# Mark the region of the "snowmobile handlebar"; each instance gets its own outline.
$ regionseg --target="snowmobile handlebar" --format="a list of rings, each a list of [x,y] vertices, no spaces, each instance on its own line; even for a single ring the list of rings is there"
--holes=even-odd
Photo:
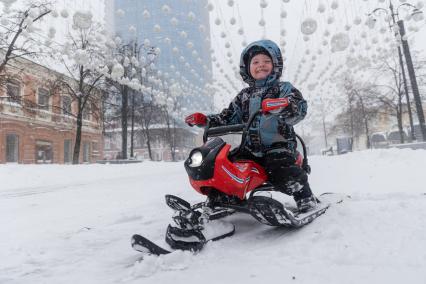
[[[238,133],[242,132],[242,141],[245,141],[246,131],[248,129],[249,129],[256,116],[262,113],[261,109],[251,115],[247,123],[243,124],[238,124],[223,126],[213,127],[211,128],[207,125],[205,128],[203,136],[203,140],[204,144],[206,142],[208,137],[219,136],[220,136],[233,133]]]
[[[243,131],[245,127],[245,124],[238,124],[234,125],[222,126],[210,128],[206,131],[208,131],[208,136],[218,136],[230,133],[238,133]]]

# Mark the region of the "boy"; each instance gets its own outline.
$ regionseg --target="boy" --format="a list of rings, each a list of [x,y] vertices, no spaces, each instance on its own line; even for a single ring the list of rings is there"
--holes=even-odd
[[[281,51],[275,43],[269,40],[261,40],[252,43],[242,52],[240,62],[240,74],[249,87],[242,90],[234,99],[229,106],[219,114],[206,116],[200,113],[195,113],[185,118],[185,122],[190,125],[205,126],[208,122],[211,127],[234,124],[246,123],[252,113],[260,109],[262,100],[268,98],[288,98],[290,104],[277,115],[259,115],[249,130],[244,150],[244,158],[253,160],[264,167],[268,175],[268,179],[277,190],[293,196],[300,212],[306,212],[316,206],[316,199],[309,186],[307,172],[295,165],[297,154],[296,150],[297,144],[293,126],[305,117],[307,109],[307,104],[300,92],[289,83],[278,81],[282,74],[283,64]]]

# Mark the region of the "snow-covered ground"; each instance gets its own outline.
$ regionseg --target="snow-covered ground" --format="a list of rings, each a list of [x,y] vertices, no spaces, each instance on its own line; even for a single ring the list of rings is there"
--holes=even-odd
[[[135,233],[143,234],[161,243],[172,212],[164,203],[164,194],[169,193],[178,195],[192,202],[204,199],[190,188],[182,163],[148,163],[124,165],[45,165],[0,165],[0,283],[193,283],[422,283],[426,283],[426,150],[392,150],[357,151],[346,155],[328,157],[312,156],[310,160],[313,170],[310,180],[316,194],[330,191],[344,193],[351,196],[306,227],[293,231],[268,227],[245,215],[235,215],[227,218],[237,226],[234,237],[208,244],[201,253],[176,252],[162,257],[150,256],[137,263],[141,255],[130,248],[130,236]]]

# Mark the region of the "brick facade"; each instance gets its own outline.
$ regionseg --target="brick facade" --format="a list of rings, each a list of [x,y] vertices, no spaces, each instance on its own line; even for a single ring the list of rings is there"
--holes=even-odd
[[[58,74],[53,71],[28,60],[21,60],[8,69],[8,74],[13,74],[13,83],[19,85],[19,100],[11,99],[7,90],[7,81],[0,85],[0,163],[15,162],[26,164],[35,163],[71,163],[76,130],[75,118],[65,112],[62,107],[65,94],[60,90],[52,88],[51,84]],[[82,140],[80,151],[80,162],[94,162],[102,158],[103,150],[103,143],[101,123],[99,116],[90,115],[83,121]],[[39,96],[47,89],[49,96],[47,105],[39,105],[43,101]],[[76,105],[71,102],[71,113],[76,113]]]

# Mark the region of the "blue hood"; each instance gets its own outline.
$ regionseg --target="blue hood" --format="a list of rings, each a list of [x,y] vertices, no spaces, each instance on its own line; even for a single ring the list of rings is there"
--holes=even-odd
[[[283,61],[281,51],[279,47],[273,41],[269,40],[259,40],[261,41],[256,41],[250,44],[245,48],[241,54],[240,61],[240,74],[242,78],[245,82],[251,86],[270,86],[274,84],[278,81],[282,74],[283,66]],[[250,56],[253,52],[258,50],[259,51],[264,51],[268,53],[272,59],[274,67],[272,73],[266,78],[262,80],[257,80],[253,79],[249,72],[249,66]]]

